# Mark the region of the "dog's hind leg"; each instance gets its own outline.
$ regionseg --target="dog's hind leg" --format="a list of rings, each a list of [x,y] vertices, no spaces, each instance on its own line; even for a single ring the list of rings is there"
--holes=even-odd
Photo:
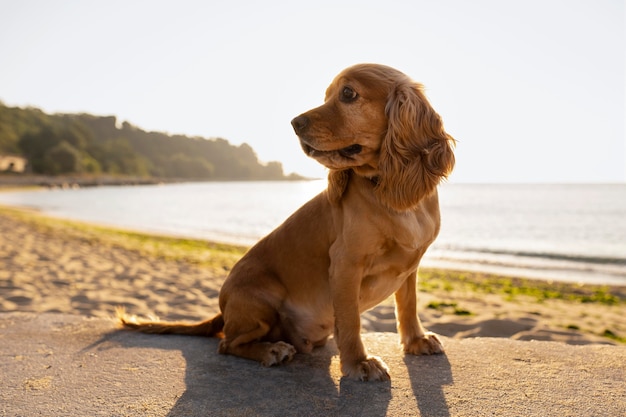
[[[219,353],[233,355],[249,359],[255,360],[266,366],[278,365],[290,361],[296,352],[295,346],[282,341],[273,342],[263,341],[271,330],[270,324],[262,321],[259,321],[254,329],[231,338],[227,336],[219,342]]]
[[[224,321],[223,333],[224,337],[220,342],[218,349],[219,353],[237,356],[258,361],[265,366],[278,365],[290,361],[296,352],[296,348],[290,344],[280,323],[276,299],[269,300],[258,297],[258,293],[247,294],[244,290],[224,298],[222,306]]]

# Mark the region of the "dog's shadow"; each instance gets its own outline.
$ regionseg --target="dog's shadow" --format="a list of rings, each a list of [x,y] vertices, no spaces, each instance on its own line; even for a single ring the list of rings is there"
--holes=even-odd
[[[180,351],[185,361],[185,380],[186,388],[167,415],[172,416],[300,416],[384,416],[393,411],[389,409],[392,398],[392,382],[358,382],[339,377],[338,351],[332,338],[326,347],[316,349],[310,355],[298,354],[288,365],[266,368],[255,362],[217,353],[218,339],[183,336],[158,336],[136,333],[122,330],[109,333],[89,348],[99,349],[111,344],[127,348],[148,348]],[[408,370],[414,400],[406,399],[417,415],[432,415],[449,416],[441,386],[452,382],[446,356],[438,356],[438,376],[433,377],[426,386],[422,382],[424,373],[433,374],[428,368],[428,358],[406,357],[404,362]],[[396,360],[402,363],[402,355]]]

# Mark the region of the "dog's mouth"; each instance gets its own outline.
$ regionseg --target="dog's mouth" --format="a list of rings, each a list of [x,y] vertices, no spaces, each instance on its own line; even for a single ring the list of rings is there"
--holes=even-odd
[[[350,159],[362,151],[362,146],[358,144],[354,144],[346,147],[334,150],[320,150],[313,147],[307,143],[303,140],[301,140],[301,146],[306,155],[313,158],[316,158],[324,156],[329,156],[334,153],[337,153],[341,156],[345,158]]]

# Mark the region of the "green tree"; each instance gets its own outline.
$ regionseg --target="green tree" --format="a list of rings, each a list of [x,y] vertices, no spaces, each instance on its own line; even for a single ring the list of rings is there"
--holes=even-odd
[[[75,173],[80,171],[82,158],[80,152],[76,148],[66,141],[61,141],[45,153],[43,160],[43,173],[50,174],[60,174]]]
[[[170,158],[166,163],[166,167],[168,175],[169,176],[177,178],[198,179],[207,179],[211,177],[213,173],[213,167],[206,161],[199,157],[191,157],[181,153],[178,153]]]
[[[51,167],[47,165],[49,161],[44,160],[47,151],[57,145],[61,141],[52,127],[48,125],[36,132],[28,132],[21,137],[18,144],[23,153],[29,160],[33,172],[38,173],[49,173]]]
[[[96,153],[99,157],[101,164],[106,172],[113,174],[144,176],[149,176],[149,161],[137,154],[126,139],[121,138],[105,142]]]
[[[88,154],[84,154],[81,161],[81,172],[92,174],[100,174],[102,171],[101,164],[95,159]]]

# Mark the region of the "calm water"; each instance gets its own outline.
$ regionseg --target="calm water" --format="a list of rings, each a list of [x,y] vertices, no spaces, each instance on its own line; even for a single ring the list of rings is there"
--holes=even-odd
[[[583,282],[626,284],[626,185],[478,185],[444,184],[440,189],[442,224],[440,236],[427,253],[422,265],[494,272],[538,278]],[[53,215],[140,230],[235,243],[251,244],[280,224],[287,216],[325,187],[325,181],[304,182],[220,182],[175,184],[155,186],[103,187],[74,190],[0,193],[0,203],[36,208]]]

